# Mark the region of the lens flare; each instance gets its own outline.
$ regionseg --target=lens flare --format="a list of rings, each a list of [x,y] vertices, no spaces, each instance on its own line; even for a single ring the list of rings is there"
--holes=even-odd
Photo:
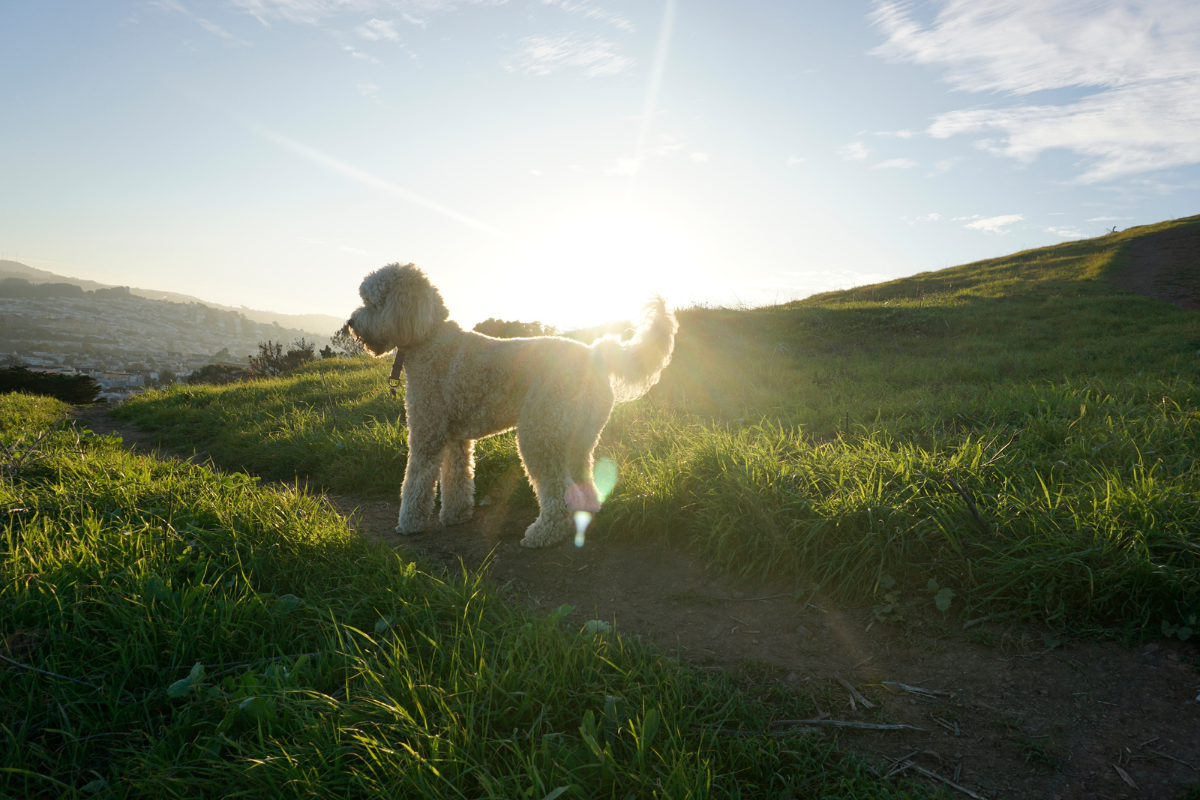
[[[576,529],[576,533],[574,543],[577,548],[582,548],[585,543],[585,532],[592,518],[592,514],[583,510],[574,512],[574,518]]]
[[[618,482],[618,466],[613,460],[605,458],[596,462],[593,471],[594,493],[591,486],[576,484],[568,494],[568,501],[578,509],[574,513],[576,532],[574,543],[577,548],[581,548],[585,545],[586,530],[594,517],[593,511],[585,510],[585,507],[598,511],[600,505],[612,492]]]
[[[603,502],[611,493],[615,487],[618,479],[618,467],[614,460],[603,458],[596,462],[593,470],[595,483],[599,500]]]

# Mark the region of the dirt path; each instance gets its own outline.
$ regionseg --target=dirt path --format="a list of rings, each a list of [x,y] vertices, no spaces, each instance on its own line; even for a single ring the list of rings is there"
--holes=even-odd
[[[1129,648],[1113,643],[1070,643],[1048,650],[1040,632],[987,621],[964,632],[960,623],[908,632],[899,625],[870,624],[871,612],[793,600],[788,587],[737,584],[704,569],[690,554],[659,544],[616,542],[598,536],[579,550],[571,544],[530,552],[517,543],[533,516],[487,506],[471,524],[405,538],[394,533],[397,504],[329,497],[362,534],[453,569],[480,570],[511,599],[545,611],[566,603],[576,608],[569,621],[605,620],[625,634],[640,635],[701,669],[741,671],[761,682],[775,681],[812,696],[830,719],[912,725],[921,730],[886,731],[830,730],[825,735],[866,756],[882,774],[898,767],[891,759],[911,759],[910,775],[925,770],[949,779],[982,798],[1181,798],[1200,783],[1200,654],[1194,645],[1171,641]],[[131,448],[153,450],[153,438],[89,409],[79,421],[97,432],[118,432]],[[838,677],[853,685],[875,708],[852,701]],[[926,689],[930,694],[910,693],[888,681]]]

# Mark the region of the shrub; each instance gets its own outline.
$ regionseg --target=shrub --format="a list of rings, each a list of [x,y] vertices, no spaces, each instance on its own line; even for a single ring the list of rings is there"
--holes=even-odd
[[[194,372],[185,379],[189,385],[198,385],[202,384],[221,385],[243,381],[250,377],[250,373],[247,369],[227,364],[209,364]]]
[[[544,325],[537,321],[526,323],[515,320],[509,321],[494,318],[490,318],[474,325],[473,330],[482,334],[496,338],[519,338],[554,335],[560,333],[555,327]]]
[[[349,329],[348,322],[340,327],[331,338],[331,345],[327,345],[321,352],[322,358],[341,357],[356,357],[365,355],[366,351],[362,344],[355,339]]]
[[[94,404],[101,390],[96,380],[89,375],[65,375],[34,372],[24,367],[14,367],[0,370],[0,393],[17,392],[28,394],[49,396],[71,404]]]
[[[301,337],[293,342],[290,349],[284,352],[282,343],[270,341],[259,344],[259,355],[249,357],[249,372],[255,377],[266,378],[279,376],[299,367],[315,358],[315,344]]]

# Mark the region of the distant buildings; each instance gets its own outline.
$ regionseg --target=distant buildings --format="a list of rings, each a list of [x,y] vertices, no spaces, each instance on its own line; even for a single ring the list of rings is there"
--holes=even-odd
[[[329,337],[267,323],[255,323],[238,312],[216,309],[194,303],[180,303],[142,298],[123,292],[104,290],[72,296],[33,297],[9,296],[4,282],[0,282],[0,367],[21,364],[42,371],[93,375],[111,400],[121,400],[169,370],[180,378],[209,363],[222,363],[246,367],[248,355],[257,352],[259,342],[271,340],[288,344],[301,337],[316,341],[318,349],[328,342]]]

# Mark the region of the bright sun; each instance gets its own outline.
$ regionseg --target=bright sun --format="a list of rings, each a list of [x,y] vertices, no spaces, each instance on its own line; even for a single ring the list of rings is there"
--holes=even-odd
[[[658,292],[672,304],[678,304],[691,287],[698,268],[695,256],[685,242],[668,228],[627,212],[594,213],[576,220],[554,232],[533,249],[518,263],[522,276],[522,314],[566,329],[622,319],[636,319],[642,305]]]

